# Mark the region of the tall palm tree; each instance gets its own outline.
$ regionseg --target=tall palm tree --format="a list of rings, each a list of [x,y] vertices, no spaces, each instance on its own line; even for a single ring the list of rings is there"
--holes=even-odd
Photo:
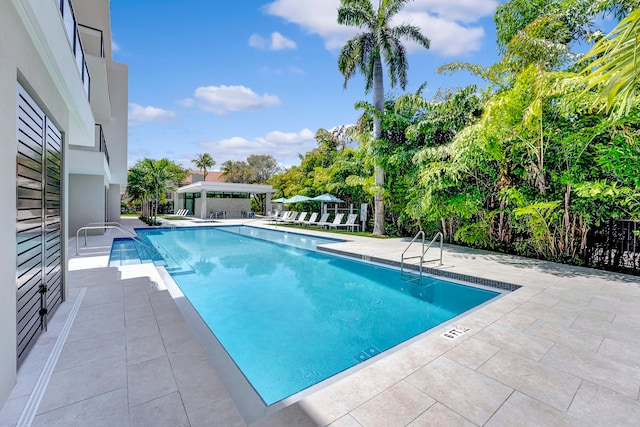
[[[216,163],[209,153],[205,153],[203,154],[198,154],[196,158],[192,161],[203,173],[203,180],[206,181],[206,177],[208,173],[206,168],[212,168]]]
[[[403,38],[414,41],[428,49],[430,45],[428,38],[421,34],[418,27],[407,24],[391,27],[391,20],[409,0],[379,0],[378,9],[373,9],[372,0],[341,0],[341,5],[338,10],[338,24],[357,27],[365,30],[348,41],[342,49],[338,61],[339,70],[345,77],[344,86],[346,90],[348,80],[359,70],[365,78],[365,93],[373,92],[373,104],[378,113],[373,117],[373,139],[381,138],[381,118],[384,111],[383,59],[388,68],[389,79],[392,87],[399,84],[402,89],[406,87],[408,66],[405,48],[399,39]],[[385,177],[382,169],[376,162],[375,171],[375,213],[373,235],[385,235],[383,189]]]

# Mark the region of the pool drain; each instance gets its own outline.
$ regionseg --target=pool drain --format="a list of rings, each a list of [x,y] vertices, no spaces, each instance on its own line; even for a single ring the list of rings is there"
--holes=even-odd
[[[374,346],[371,346],[366,349],[365,349],[353,356],[356,361],[361,362],[366,360],[380,353],[381,352],[378,348]]]

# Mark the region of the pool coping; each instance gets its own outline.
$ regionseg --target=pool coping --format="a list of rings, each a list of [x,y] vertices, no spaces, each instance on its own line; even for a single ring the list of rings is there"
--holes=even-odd
[[[446,271],[435,268],[423,266],[423,273],[448,279],[489,287],[511,292],[520,289],[521,285],[479,277],[448,271]],[[398,268],[402,267],[400,262],[373,256],[364,255],[328,247],[322,246],[317,246],[318,251],[349,257],[368,262],[373,262]],[[420,268],[417,264],[405,264],[405,268],[409,269],[415,272],[419,272]]]

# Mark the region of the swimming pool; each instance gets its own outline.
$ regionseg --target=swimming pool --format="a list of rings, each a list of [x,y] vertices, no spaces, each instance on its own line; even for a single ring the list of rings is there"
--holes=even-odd
[[[499,295],[499,293],[427,277],[418,285],[402,281],[397,270],[314,251],[316,244],[336,243],[335,239],[324,239],[251,227],[186,227],[171,229],[142,229],[136,231],[162,254],[171,255],[166,264],[190,266],[173,271],[172,278],[266,405],[271,405],[358,364]],[[273,243],[272,238],[288,244]]]

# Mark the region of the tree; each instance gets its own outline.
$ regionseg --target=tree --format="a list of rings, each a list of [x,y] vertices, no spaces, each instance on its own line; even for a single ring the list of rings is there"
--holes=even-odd
[[[271,155],[251,155],[247,157],[247,163],[250,169],[251,174],[248,182],[254,184],[266,184],[272,176],[281,171],[281,169],[278,165],[276,160]]]
[[[201,154],[197,154],[197,158],[191,161],[203,172],[203,181],[206,181],[206,177],[208,173],[206,168],[212,168],[217,162],[212,158],[210,154],[206,153]]]
[[[141,205],[142,214],[146,216],[151,212],[148,207],[151,196],[150,193],[150,186],[146,175],[139,161],[136,165],[128,170],[128,175],[126,192],[133,202],[139,202]]]
[[[273,176],[282,171],[273,157],[269,155],[249,155],[246,161],[235,161],[229,160],[223,163],[221,169],[221,178],[226,182],[256,184],[266,184]],[[258,211],[265,212],[266,202],[266,194],[256,194],[253,200]]]
[[[235,183],[246,183],[247,176],[247,163],[243,161],[238,161],[226,160],[221,166],[221,173],[220,178],[226,182]]]
[[[590,82],[588,89],[598,86],[602,86],[598,99],[604,106],[607,111],[613,108],[614,114],[617,118],[629,113],[633,107],[637,105],[637,86],[640,81],[638,77],[640,70],[638,63],[638,51],[640,47],[640,8],[631,13],[614,28],[609,35],[603,38],[593,46],[591,50],[586,54],[585,59],[596,59],[589,63],[583,72],[594,70],[589,76]]]
[[[225,182],[255,184],[266,184],[270,178],[282,171],[278,165],[276,160],[270,155],[249,155],[246,161],[236,161],[228,160],[223,163],[221,167],[221,177]]]
[[[166,192],[172,190],[184,179],[188,172],[179,165],[165,158],[158,160],[146,158],[136,163],[128,172],[128,183],[127,190],[132,197],[143,202],[151,200],[154,202],[153,212],[154,222],[157,222],[157,215],[158,205],[162,199],[166,196]]]
[[[420,31],[418,27],[406,23],[392,28],[389,23],[409,0],[380,0],[379,7],[375,10],[370,0],[342,0],[338,12],[338,24],[363,28],[365,32],[360,33],[348,41],[341,51],[338,61],[339,70],[345,76],[344,85],[345,89],[348,81],[359,70],[365,78],[365,93],[373,92],[373,105],[379,114],[374,115],[373,138],[378,140],[381,135],[381,117],[384,112],[383,57],[388,69],[391,86],[399,84],[402,89],[406,87],[408,66],[405,49],[399,38],[405,38],[416,42],[428,49],[431,42]],[[385,177],[383,168],[376,164],[375,169],[375,183],[378,188],[375,195],[375,213],[373,235],[385,235],[383,189]]]

